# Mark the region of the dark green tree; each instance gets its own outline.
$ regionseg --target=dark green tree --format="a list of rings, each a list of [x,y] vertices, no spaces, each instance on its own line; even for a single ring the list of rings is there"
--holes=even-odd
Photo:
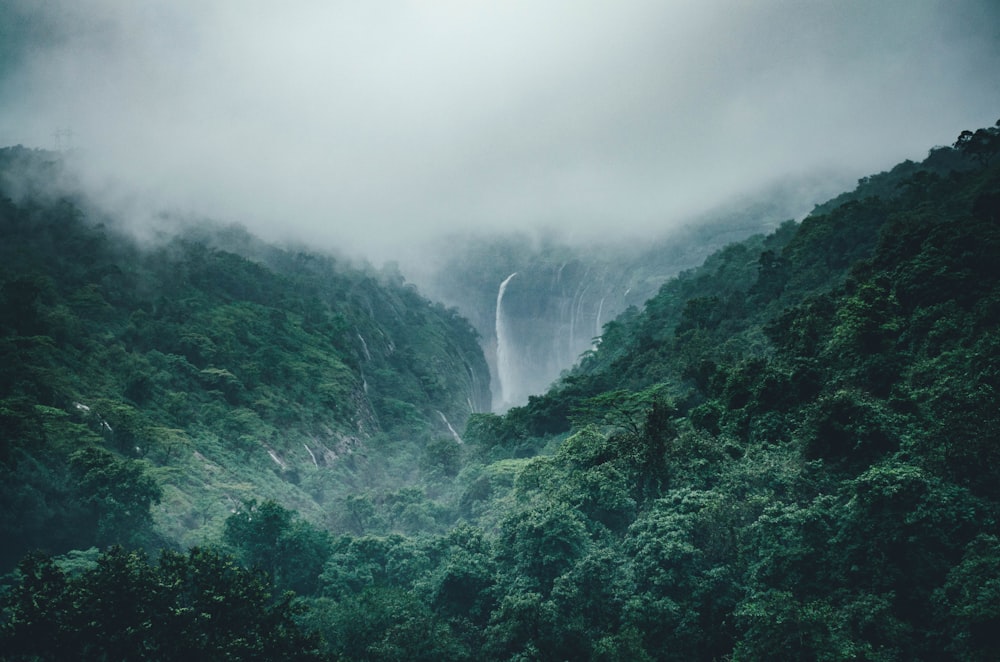
[[[19,582],[0,597],[0,609],[4,615],[0,641],[6,660],[210,659],[215,660],[319,660],[317,638],[301,630],[296,622],[302,608],[293,605],[290,594],[275,599],[270,585],[259,575],[242,569],[229,558],[209,550],[193,549],[189,553],[163,552],[157,565],[151,565],[144,554],[115,547],[98,558],[96,567],[69,578],[47,557],[28,557],[19,568]]]
[[[981,128],[975,131],[963,130],[952,147],[979,162],[983,167],[988,166],[991,160],[1000,150],[1000,120],[998,120],[995,127]]]
[[[224,541],[235,549],[238,557],[247,567],[261,570],[267,573],[281,589],[294,591],[301,594],[313,594],[318,588],[320,574],[333,549],[329,534],[300,519],[297,513],[286,509],[273,501],[265,501],[259,505],[254,499],[244,503],[241,509],[227,518],[223,535]]]
[[[144,462],[119,458],[99,447],[87,447],[70,456],[70,465],[79,482],[79,498],[89,508],[96,532],[96,543],[103,545],[114,543],[136,544],[143,543],[152,521],[149,507],[160,502],[162,490],[155,480],[147,474]]]

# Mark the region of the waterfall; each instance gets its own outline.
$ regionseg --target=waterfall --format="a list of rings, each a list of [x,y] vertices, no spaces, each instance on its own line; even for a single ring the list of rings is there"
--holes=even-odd
[[[359,333],[356,335],[361,342],[363,350],[366,360],[370,362],[372,359],[367,343],[362,335]]]
[[[464,443],[461,438],[457,432],[453,427],[443,412],[436,410],[442,420],[445,424],[455,440],[460,444]]]
[[[560,369],[565,367],[571,362],[566,352],[566,345],[565,341],[567,330],[572,327],[571,312],[573,303],[565,287],[560,283],[557,292],[558,311],[551,339],[552,343],[551,353],[554,362]]]
[[[579,285],[573,301],[570,322],[570,330],[567,344],[569,351],[570,362],[575,362],[577,355],[580,351],[576,343],[576,324],[577,320],[581,315],[583,306],[585,302],[585,296],[591,285],[589,282],[581,288]],[[589,268],[584,274],[584,280],[589,274]]]
[[[510,275],[500,284],[497,297],[495,323],[495,328],[497,344],[497,374],[499,386],[501,405],[509,403],[510,390],[513,385],[513,378],[510,351],[502,310],[502,302],[508,283],[518,274],[515,272]]]
[[[281,460],[274,450],[268,449],[267,453],[276,464],[283,469],[287,469],[287,466],[285,462]]]
[[[480,380],[478,375],[467,362],[463,362],[470,380],[469,385],[469,391],[467,399],[470,413],[477,413],[480,411],[476,403],[481,403],[481,387]]]
[[[597,348],[602,331],[601,319],[603,307],[606,297],[602,297],[599,303],[596,315],[594,338],[592,344],[592,350]]]
[[[318,463],[315,455],[311,449],[305,444],[303,444],[310,456],[314,465],[314,466],[318,468]]]
[[[602,328],[601,321],[603,307],[606,297],[602,297],[599,303],[598,309],[596,314],[595,333],[595,338],[601,335]]]

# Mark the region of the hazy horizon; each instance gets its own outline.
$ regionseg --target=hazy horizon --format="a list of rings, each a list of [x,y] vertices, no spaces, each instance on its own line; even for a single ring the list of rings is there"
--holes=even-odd
[[[75,150],[87,190],[136,223],[152,222],[164,210],[240,223],[261,236],[391,260],[423,237],[477,231],[548,229],[568,236],[662,232],[695,214],[784,180],[830,177],[849,181],[952,142],[962,129],[991,125],[1000,115],[1000,5],[987,0],[940,1],[690,2],[629,1],[292,3],[220,2],[124,3],[105,0],[12,1],[0,7],[0,143]]]

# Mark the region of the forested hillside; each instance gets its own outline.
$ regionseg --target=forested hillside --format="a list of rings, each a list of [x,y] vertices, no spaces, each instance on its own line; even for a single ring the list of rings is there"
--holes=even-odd
[[[197,226],[141,244],[116,228],[122,223],[85,198],[58,186],[63,168],[55,155],[13,148],[0,151],[6,195],[0,199],[0,362],[0,421],[3,443],[0,509],[4,542],[0,565],[8,571],[27,550],[37,548],[56,553],[116,542],[153,545],[195,544],[220,533],[224,519],[246,499],[274,499],[326,526],[336,518],[356,482],[381,481],[384,455],[406,455],[411,469],[390,479],[394,489],[408,484],[427,443],[457,443],[449,427],[461,429],[470,413],[490,410],[489,374],[471,327],[455,313],[422,298],[394,272],[354,266],[332,258],[264,245],[238,228]]]
[[[459,444],[429,443],[406,489],[388,492],[386,479],[359,484],[341,501],[349,514],[321,525],[286,502],[244,501],[204,549],[165,553],[158,562],[120,548],[24,560],[4,594],[3,643],[23,659],[56,659],[69,645],[95,659],[165,652],[171,631],[211,641],[218,654],[357,660],[992,660],[1000,657],[1000,398],[1000,266],[1000,128],[964,133],[953,149],[935,150],[927,167],[908,167],[861,181],[857,190],[801,221],[729,246],[663,285],[652,300],[606,324],[600,344],[550,391],[504,414],[471,414]],[[42,483],[80,491],[98,461],[135,477],[150,504],[171,475],[101,430],[114,404],[143,412],[168,412],[168,393],[187,403],[181,412],[207,428],[244,410],[253,381],[230,363],[159,346],[157,351],[192,365],[189,382],[167,389],[178,373],[149,358],[129,374],[149,379],[145,410],[126,380],[101,408],[81,392],[109,378],[83,369],[109,347],[122,365],[151,353],[125,332],[151,323],[124,322],[118,333],[82,333],[139,288],[62,290],[52,272],[33,288],[5,284],[5,351],[21,360],[5,386],[5,499],[38,492]],[[251,633],[244,641],[212,608],[245,594]],[[278,455],[309,442],[275,423],[268,445]],[[308,431],[317,401],[289,399],[268,412],[295,411]],[[333,334],[314,362],[337,356],[351,372],[353,365]],[[131,617],[122,624],[92,607],[109,601]],[[142,313],[150,319],[186,298],[172,295]],[[246,462],[294,484],[268,457]],[[52,317],[59,311],[80,325],[57,334]],[[186,246],[175,240],[149,254],[165,259]],[[3,265],[15,285],[25,279],[10,257]],[[96,292],[104,303],[85,317],[79,313]],[[92,498],[73,517],[103,513]],[[99,420],[73,409],[76,401],[102,413]],[[181,273],[186,261],[173,261],[163,275]],[[372,398],[372,421],[388,417]],[[88,353],[74,347],[80,338],[92,338]],[[357,453],[329,459],[339,467]],[[412,405],[427,418],[426,399]],[[69,235],[47,233],[49,245]],[[223,341],[206,333],[217,353]]]

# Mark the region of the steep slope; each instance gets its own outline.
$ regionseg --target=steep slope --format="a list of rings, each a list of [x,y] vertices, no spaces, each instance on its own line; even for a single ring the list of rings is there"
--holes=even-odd
[[[0,151],[7,196],[0,197],[0,351],[3,367],[0,394],[3,433],[3,530],[5,566],[36,545],[55,551],[115,540],[132,520],[111,511],[141,509],[138,504],[111,503],[131,496],[106,494],[100,503],[79,484],[81,468],[73,468],[81,448],[109,449],[93,463],[118,463],[153,476],[163,489],[161,506],[154,511],[158,532],[171,541],[198,542],[206,525],[213,530],[245,497],[272,497],[321,521],[331,516],[331,500],[365,472],[356,464],[374,439],[383,445],[404,441],[418,448],[438,437],[451,438],[471,413],[490,409],[489,374],[472,328],[454,312],[423,299],[395,273],[379,273],[313,254],[265,246],[239,229],[205,227],[143,245],[114,229],[114,223],[80,195],[48,193],[44,182],[60,179],[60,165],[52,155],[15,148]],[[79,516],[84,510],[110,530],[95,534]]]

